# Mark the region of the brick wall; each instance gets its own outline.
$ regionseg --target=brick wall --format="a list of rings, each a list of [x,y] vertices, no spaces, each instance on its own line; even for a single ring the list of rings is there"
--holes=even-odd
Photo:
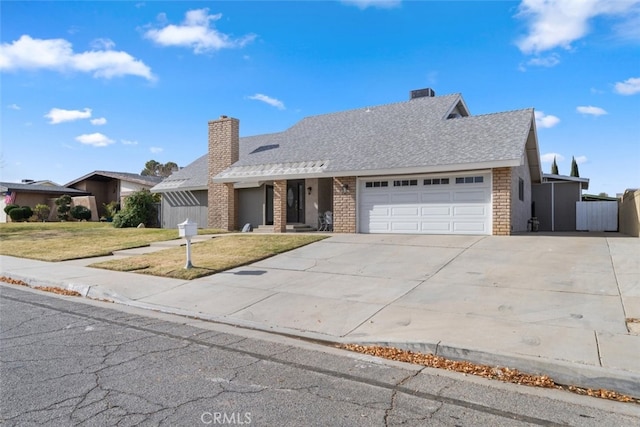
[[[287,207],[286,203],[287,193],[287,180],[278,180],[273,183],[274,188],[273,201],[273,206],[274,232],[286,232],[287,214]]]
[[[356,177],[340,177],[333,179],[333,231],[339,233],[356,233]],[[349,186],[345,193],[343,191],[343,185]]]
[[[512,175],[510,167],[498,168],[492,170],[493,176],[492,182],[493,204],[492,208],[493,214],[493,235],[511,235],[511,229],[511,179]]]
[[[232,184],[213,183],[212,178],[238,160],[239,154],[239,120],[221,115],[220,119],[211,121],[208,124],[208,227],[219,228],[231,231],[237,229],[237,205],[236,201],[237,195]]]

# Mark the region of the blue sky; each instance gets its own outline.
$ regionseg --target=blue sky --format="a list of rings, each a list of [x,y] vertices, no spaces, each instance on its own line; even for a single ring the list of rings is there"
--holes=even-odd
[[[581,176],[590,179],[589,193],[607,192],[610,196],[640,186],[640,0],[614,1],[394,1],[355,0],[349,1],[160,1],[40,2],[2,1],[0,7],[0,122],[2,181],[49,180],[63,184],[96,170],[140,172],[149,159],[185,166],[207,151],[207,121],[225,114],[240,119],[241,136],[282,131],[307,116],[407,100],[411,89],[432,87],[438,95],[461,93],[473,115],[535,107],[543,172],[550,172],[550,163],[556,155],[561,174],[569,174],[572,155],[577,159]]]

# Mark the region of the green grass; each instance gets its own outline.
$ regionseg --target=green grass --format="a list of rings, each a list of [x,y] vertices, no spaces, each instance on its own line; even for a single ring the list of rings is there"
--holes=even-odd
[[[247,264],[321,240],[329,236],[323,235],[307,235],[285,234],[277,235],[255,234],[236,234],[227,236],[217,237],[212,240],[191,244],[191,259],[194,267],[190,269],[185,269],[186,255],[186,250],[184,246],[143,255],[130,257],[92,264],[93,267],[132,272],[189,280],[209,275]]]
[[[46,261],[60,261],[109,255],[114,251],[119,250],[147,246],[152,242],[169,240],[178,238],[177,229],[138,228],[114,228],[110,223],[88,222],[57,222],[53,223],[31,222],[23,223],[8,223],[0,224],[0,254]],[[200,233],[212,233],[220,230],[201,230]]]

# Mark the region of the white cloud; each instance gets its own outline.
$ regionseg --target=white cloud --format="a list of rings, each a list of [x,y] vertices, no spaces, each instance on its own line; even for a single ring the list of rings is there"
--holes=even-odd
[[[115,43],[111,40],[107,38],[99,38],[94,40],[93,40],[90,45],[92,49],[99,50],[110,50],[114,48],[115,47]]]
[[[588,160],[586,156],[579,156],[575,157],[576,164],[583,164],[587,162]]]
[[[578,113],[589,115],[597,116],[604,115],[608,114],[605,110],[599,107],[591,106],[578,106],[576,109]]]
[[[531,59],[527,63],[528,65],[546,67],[553,67],[560,63],[559,55],[554,53],[545,57],[541,56],[537,56]]]
[[[627,13],[640,4],[640,0],[613,1],[609,0],[522,0],[517,16],[527,21],[528,34],[516,43],[520,50],[526,54],[538,53],[560,47],[566,49],[571,49],[571,43],[585,36],[589,31],[589,22],[592,18],[603,15],[615,16],[621,18],[624,22],[634,15]]]
[[[553,163],[554,159],[555,158],[557,162],[563,162],[565,158],[561,154],[550,152],[552,153],[548,153],[541,155],[541,161],[544,163]]]
[[[150,152],[155,154],[160,153],[164,151],[164,149],[160,147],[150,147]]]
[[[557,116],[543,114],[545,113],[541,111],[535,111],[535,115],[536,123],[539,128],[550,128],[558,124],[560,120]]]
[[[95,118],[97,119],[92,119],[90,120],[91,124],[98,126],[103,125],[104,125],[107,123],[107,119],[105,118]]]
[[[249,99],[261,101],[277,108],[281,110],[282,110],[286,109],[282,101],[278,100],[279,99],[272,98],[266,95],[257,93],[259,94],[257,94],[248,97]]]
[[[91,118],[91,109],[86,108],[82,111],[78,110],[66,110],[57,108],[53,108],[43,117],[50,119],[49,124],[56,124],[83,119]]]
[[[95,50],[78,53],[73,52],[71,43],[63,39],[34,39],[27,35],[23,35],[17,40],[11,43],[3,43],[0,47],[0,70],[12,71],[23,69],[47,69],[61,72],[68,71],[78,71],[92,73],[94,77],[110,78],[128,75],[140,76],[148,80],[155,80],[150,68],[141,61],[136,59],[126,52],[109,50]]]
[[[137,141],[122,139],[121,142],[122,144],[127,145],[137,145],[138,143]]]
[[[622,82],[617,82],[614,88],[615,92],[622,95],[632,95],[640,92],[640,78],[630,78]]]
[[[6,107],[13,110],[21,110],[21,107],[16,104],[11,104]]]
[[[86,145],[90,145],[96,147],[104,147],[114,143],[115,141],[111,140],[106,136],[100,133],[95,133],[91,134],[84,134],[74,138],[79,142]]]
[[[250,34],[235,39],[228,35],[220,32],[210,24],[222,18],[222,14],[208,15],[209,9],[204,8],[189,11],[185,13],[185,18],[181,25],[176,25],[170,24],[158,29],[150,29],[145,33],[145,37],[162,46],[178,46],[191,48],[196,54],[228,48],[233,48],[242,47],[256,38],[255,34]],[[158,19],[162,22],[167,18],[163,13]]]
[[[379,8],[393,8],[398,6],[401,4],[401,0],[342,0],[342,4],[353,5],[357,7],[362,10],[366,9],[370,7]]]

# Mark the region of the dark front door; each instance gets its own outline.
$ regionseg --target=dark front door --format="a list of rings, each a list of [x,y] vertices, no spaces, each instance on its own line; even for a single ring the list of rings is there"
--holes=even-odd
[[[274,225],[273,209],[273,205],[274,187],[271,185],[266,185],[266,190],[265,197],[266,195],[265,204],[265,225]]]
[[[305,220],[304,215],[304,207],[305,203],[304,196],[304,180],[292,180],[287,182],[287,192],[286,196],[287,208],[287,223],[304,223]]]

